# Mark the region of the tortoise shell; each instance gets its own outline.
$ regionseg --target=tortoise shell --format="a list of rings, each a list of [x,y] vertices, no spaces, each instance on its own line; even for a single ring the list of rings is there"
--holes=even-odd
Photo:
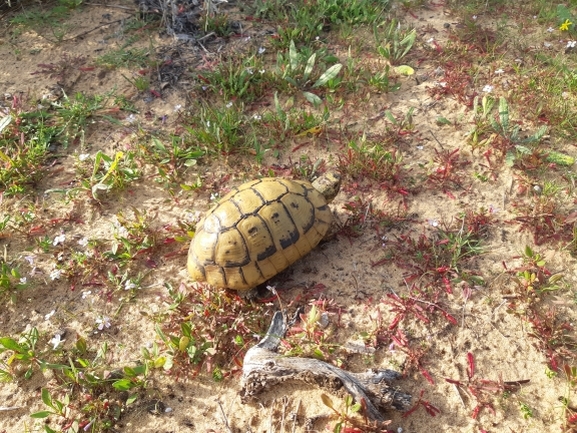
[[[207,282],[213,286],[243,291],[249,290],[266,281],[310,252],[326,234],[333,221],[333,216],[328,204],[337,193],[340,185],[340,175],[329,173],[312,184],[304,181],[275,178],[264,178],[248,182],[234,188],[198,223],[196,232],[189,249],[187,264],[189,274],[195,281]]]

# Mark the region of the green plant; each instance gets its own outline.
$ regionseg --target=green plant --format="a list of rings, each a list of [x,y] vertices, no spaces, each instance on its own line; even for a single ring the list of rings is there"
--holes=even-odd
[[[416,29],[407,30],[395,18],[389,22],[374,25],[373,30],[374,36],[377,43],[377,52],[382,56],[389,61],[391,65],[398,65],[400,60],[405,57],[414,45],[416,38]]]
[[[119,151],[112,157],[107,155],[101,151],[98,151],[94,158],[93,170],[90,179],[85,179],[81,180],[82,186],[91,191],[92,197],[96,200],[100,200],[100,195],[109,192],[114,189],[122,189],[126,184],[139,178],[140,174],[136,166],[135,157],[135,153],[131,151],[125,152]]]
[[[126,76],[123,74],[122,76],[140,92],[144,92],[150,89],[150,81],[149,77],[140,75],[138,75],[134,78],[130,78]]]
[[[193,118],[190,126],[185,128],[192,139],[193,145],[200,148],[204,147],[207,153],[218,152],[233,152],[243,147],[243,139],[245,120],[240,109],[232,104],[221,108],[219,107],[201,106],[199,115]]]
[[[201,71],[197,77],[202,86],[202,90],[209,91],[221,97],[225,102],[240,100],[250,102],[262,96],[267,86],[269,79],[269,75],[266,71],[261,56],[253,55],[247,58],[239,59],[233,58],[219,63],[214,70]]]
[[[66,393],[61,401],[56,399],[51,396],[49,392],[46,388],[42,388],[41,394],[42,400],[46,406],[48,406],[51,410],[42,411],[33,413],[30,416],[33,418],[37,418],[41,419],[46,418],[53,414],[66,418],[70,415],[70,395]]]
[[[134,42],[130,40],[119,48],[115,50],[112,50],[100,56],[95,59],[95,64],[111,68],[118,68],[122,67],[127,68],[141,68],[146,67],[149,63],[150,50],[146,48],[127,48]]]
[[[396,91],[400,89],[400,84],[392,81],[390,78],[390,66],[386,65],[383,71],[377,72],[375,74],[371,74],[368,80],[368,84],[372,87],[379,91],[386,92]]]
[[[27,282],[25,277],[22,277],[17,267],[13,267],[3,261],[0,265],[0,295],[4,295],[9,294],[12,298],[13,303],[15,299],[15,292],[23,289],[27,287]]]
[[[331,409],[336,414],[339,419],[336,423],[333,430],[334,433],[340,433],[347,430],[347,424],[351,425],[355,425],[352,416],[360,411],[362,407],[361,402],[354,403],[353,397],[351,395],[347,395],[344,402],[345,408],[341,411],[337,410],[334,406],[331,399],[325,394],[321,394],[321,399],[324,405]]]
[[[48,149],[59,133],[56,127],[48,124],[47,119],[49,115],[44,111],[26,112],[19,110],[4,117],[0,126],[0,187],[7,196],[24,193],[30,186],[34,186],[46,170],[44,165],[49,157]]]
[[[277,74],[285,81],[294,87],[303,91],[303,95],[312,105],[319,106],[322,102],[319,96],[311,92],[303,90],[307,88],[314,89],[326,86],[333,91],[339,85],[340,81],[337,77],[342,67],[341,63],[334,64],[327,69],[311,84],[312,77],[317,59],[317,52],[309,53],[305,51],[298,52],[295,43],[291,39],[288,52],[283,55],[279,52],[277,56]],[[322,59],[323,63],[333,62],[337,59],[331,56],[326,56]]]

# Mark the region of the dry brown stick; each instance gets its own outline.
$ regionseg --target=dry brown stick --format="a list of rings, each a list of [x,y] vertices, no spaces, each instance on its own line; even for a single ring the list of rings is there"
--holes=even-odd
[[[379,409],[395,409],[403,411],[409,409],[411,396],[390,386],[389,382],[400,377],[400,373],[390,370],[370,370],[364,373],[351,373],[317,359],[280,356],[276,351],[288,328],[287,320],[281,312],[276,312],[266,335],[259,343],[248,351],[244,358],[241,395],[241,401],[246,402],[255,398],[258,394],[273,385],[279,384],[288,380],[296,380],[308,383],[314,383],[331,391],[336,391],[342,388],[352,395],[356,402],[363,404],[366,409],[366,416],[373,421],[386,422],[385,418]]]

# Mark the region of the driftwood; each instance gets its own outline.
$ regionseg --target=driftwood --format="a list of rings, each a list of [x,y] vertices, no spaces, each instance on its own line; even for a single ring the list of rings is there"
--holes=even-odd
[[[404,411],[410,409],[411,395],[399,391],[388,384],[393,380],[397,379],[402,375],[392,370],[370,370],[364,373],[351,373],[319,360],[294,357],[284,357],[275,352],[289,327],[285,317],[281,312],[276,312],[265,337],[256,345],[248,350],[244,359],[242,380],[241,399],[243,403],[252,400],[265,389],[288,380],[296,380],[314,384],[333,392],[338,391],[343,388],[353,397],[356,402],[363,404],[366,409],[366,416],[373,421],[382,422],[386,420],[379,409],[393,409]]]

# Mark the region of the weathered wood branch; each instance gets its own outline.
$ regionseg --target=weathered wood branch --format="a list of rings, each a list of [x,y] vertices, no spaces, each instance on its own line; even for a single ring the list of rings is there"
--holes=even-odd
[[[244,359],[241,395],[243,403],[256,398],[258,394],[274,385],[290,380],[296,380],[315,384],[330,391],[335,392],[344,389],[359,403],[364,402],[366,409],[366,415],[369,419],[379,422],[386,421],[379,409],[386,410],[391,408],[402,411],[410,409],[411,395],[402,392],[390,386],[389,382],[399,378],[400,374],[392,370],[370,370],[364,373],[351,373],[320,360],[294,357],[287,357],[281,356],[276,352],[281,340],[289,329],[285,316],[280,312],[276,312],[266,335],[260,342],[249,350]]]

